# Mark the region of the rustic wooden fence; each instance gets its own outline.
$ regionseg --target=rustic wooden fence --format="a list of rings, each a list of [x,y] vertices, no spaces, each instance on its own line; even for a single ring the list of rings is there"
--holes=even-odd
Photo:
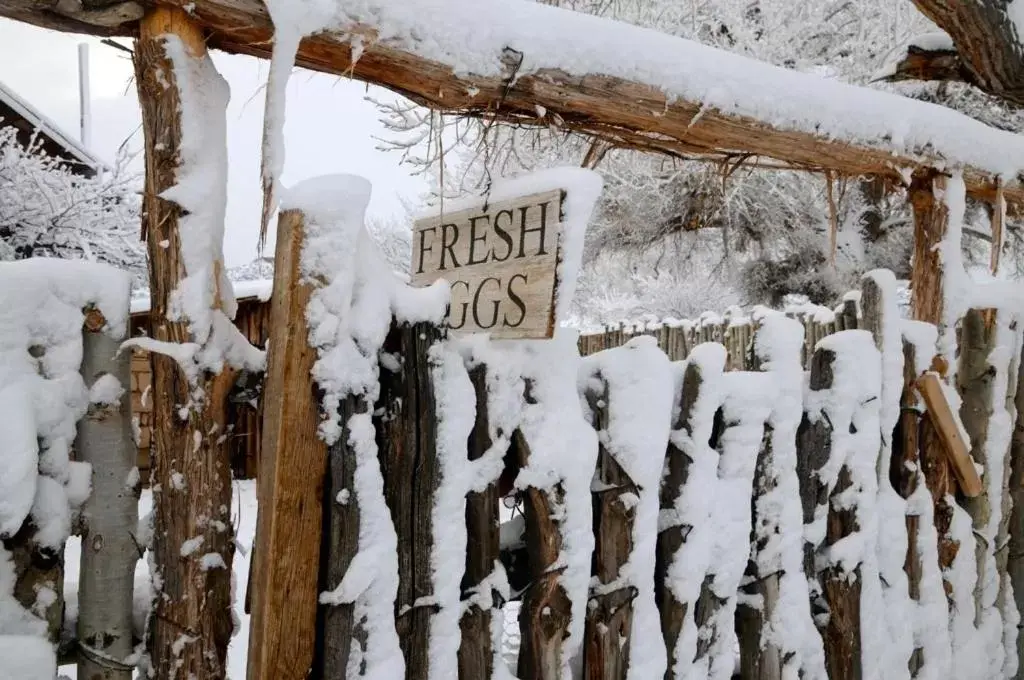
[[[280,267],[275,289],[297,291],[274,301],[270,327],[282,329],[268,371],[264,448],[272,467],[261,467],[249,679],[306,677],[345,678],[347,670],[388,659],[387,642],[395,638],[403,662],[388,671],[412,679],[501,677],[500,620],[508,599],[519,599],[517,677],[555,680],[575,668],[587,678],[731,677],[767,680],[786,677],[879,678],[880,668],[908,667],[912,677],[961,664],[951,650],[986,643],[989,678],[1008,674],[1017,661],[1009,631],[1019,619],[1010,584],[1020,579],[1021,530],[1008,521],[1023,447],[1009,438],[1016,413],[1020,342],[1011,320],[972,309],[963,320],[955,390],[942,387],[948,366],[935,360],[937,328],[900,319],[891,274],[872,276],[836,310],[803,307],[785,314],[763,310],[606,332],[581,338],[576,348],[560,340],[506,344],[447,338],[444,327],[395,323],[380,352],[380,382],[340,402],[341,436],[329,447],[313,433],[321,410],[314,390],[283,379],[308,373],[314,359],[305,348],[305,304],[313,290],[297,280],[297,269]],[[288,239],[278,238],[278,262],[293,262],[301,248],[302,214],[292,214]],[[500,526],[499,497],[515,496],[522,518]],[[369,550],[382,583],[355,586]]]

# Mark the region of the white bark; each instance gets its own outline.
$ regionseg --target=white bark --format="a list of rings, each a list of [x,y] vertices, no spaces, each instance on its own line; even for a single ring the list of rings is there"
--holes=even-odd
[[[132,434],[130,390],[130,351],[115,357],[119,342],[103,333],[85,331],[84,352],[81,372],[89,388],[103,375],[110,374],[117,378],[124,390],[118,402],[112,405],[90,404],[89,413],[79,422],[76,443],[77,459],[92,464],[92,494],[83,506],[81,517],[82,543],[77,634],[79,643],[78,677],[93,680],[132,680],[131,667],[122,663],[133,651],[133,604],[134,574],[139,551],[134,535],[138,524],[138,474],[135,470],[137,451]]]

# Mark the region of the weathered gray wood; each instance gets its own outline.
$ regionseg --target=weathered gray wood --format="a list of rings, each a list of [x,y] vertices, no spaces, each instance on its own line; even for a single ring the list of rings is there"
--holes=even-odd
[[[140,554],[137,543],[139,480],[131,420],[130,371],[131,352],[117,353],[122,338],[112,338],[99,327],[90,328],[88,315],[83,337],[83,357],[81,373],[87,387],[91,388],[99,378],[110,375],[119,382],[123,391],[116,403],[90,405],[87,413],[78,423],[75,447],[77,460],[92,465],[92,493],[82,508],[80,519],[82,549],[79,582],[79,611],[77,633],[80,650],[77,665],[78,677],[90,680],[131,680],[133,667],[117,661],[125,660],[133,651],[133,606],[135,566]]]
[[[349,443],[350,434],[349,419],[354,415],[368,412],[369,406],[364,399],[349,395],[342,403],[340,409],[342,432],[338,440],[328,448],[328,467],[324,487],[324,545],[321,559],[324,582],[321,591],[334,590],[341,582],[358,551],[359,513],[359,500],[355,492],[356,455]],[[352,641],[359,633],[359,625],[354,616],[354,602],[334,605],[320,605],[318,612],[318,627],[323,640],[322,651],[323,680],[342,680],[346,678],[352,649]]]
[[[502,603],[497,593],[484,594],[476,592],[492,573],[500,556],[499,507],[499,496],[496,479],[481,492],[471,491],[466,500],[467,547],[465,572],[461,584],[462,602],[472,601],[460,619],[461,641],[458,653],[459,678],[477,678],[484,680],[491,678],[495,663],[503,663],[496,655],[500,655],[500,650],[493,649],[492,620]],[[476,418],[468,442],[468,457],[471,461],[480,459],[491,447],[487,401],[487,367],[481,363],[470,370],[470,378],[474,387],[476,406]]]
[[[1012,507],[1009,525],[1009,538],[1007,570],[1013,587],[1015,601],[1018,612],[1024,612],[1024,358],[1018,361],[1014,401],[1016,412],[1016,418],[1011,443],[1011,473],[1009,485],[1012,499]],[[1018,669],[1015,680],[1024,680],[1024,635],[1018,635],[1017,642]]]
[[[828,461],[831,450],[832,426],[830,420],[816,413],[812,414],[805,412],[797,432],[797,470],[804,524],[810,524],[818,513],[827,512],[829,489],[818,474]],[[803,567],[808,580],[811,597],[811,611],[817,621],[818,616],[827,613],[828,607],[824,600],[822,585],[815,568],[815,557],[821,546],[815,543],[805,542]],[[812,359],[809,378],[809,390],[817,391],[831,388],[834,377],[832,367],[835,357],[833,351],[817,350]]]
[[[959,365],[956,377],[957,387],[962,400],[959,414],[965,430],[970,437],[971,457],[987,469],[988,463],[986,453],[989,424],[993,407],[992,385],[995,373],[988,360],[992,347],[992,335],[987,327],[984,312],[971,308],[962,319],[959,349]],[[982,595],[986,562],[991,548],[983,538],[991,516],[991,503],[1001,500],[989,498],[987,483],[979,496],[964,499],[964,507],[971,516],[976,538],[975,558],[978,576],[974,588],[975,624],[979,624],[983,609]]]
[[[586,614],[584,637],[584,677],[588,680],[625,680],[629,664],[630,639],[632,632],[634,588],[628,585],[605,593],[601,587],[616,582],[633,549],[633,535],[635,519],[635,507],[622,501],[624,494],[638,495],[638,488],[602,442],[599,448],[593,495],[593,523],[595,539],[592,582],[597,581],[598,589],[592,586]],[[602,385],[601,392],[590,392],[586,395],[593,418],[593,426],[599,432],[607,429],[610,421],[611,400],[607,384],[597,375]]]
[[[530,584],[523,597],[519,620],[521,636],[517,673],[518,677],[540,680],[560,680],[563,661],[563,640],[567,636],[571,615],[571,603],[560,581],[561,570],[555,567],[561,554],[562,541],[559,525],[560,509],[564,502],[564,489],[557,483],[550,491],[531,487],[523,492],[525,528]],[[530,446],[521,430],[515,430],[511,444],[516,462],[522,467],[529,465]],[[536,402],[532,394],[531,382],[527,380],[524,398],[528,404]]]
[[[428,676],[430,618],[435,607],[422,605],[433,595],[431,566],[433,497],[440,480],[440,468],[436,453],[436,409],[427,350],[442,337],[440,330],[431,324],[421,323],[393,328],[385,343],[384,351],[403,358],[402,370],[398,374],[383,370],[376,422],[377,444],[383,472],[385,498],[393,519],[398,541],[399,586],[396,601],[396,626],[403,655],[406,662],[406,680],[426,680]]]

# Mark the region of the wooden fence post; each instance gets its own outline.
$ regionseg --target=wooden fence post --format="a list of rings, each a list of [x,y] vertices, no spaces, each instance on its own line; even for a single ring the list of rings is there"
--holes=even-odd
[[[942,331],[945,324],[943,269],[939,247],[946,233],[949,219],[948,208],[940,197],[947,187],[946,178],[933,169],[915,172],[909,191],[909,196],[914,215],[914,242],[913,267],[911,281],[913,319],[934,324]],[[946,499],[956,492],[952,470],[935,427],[930,419],[926,418],[921,422],[920,439],[920,461],[925,480],[935,505],[934,521],[939,538],[938,550],[940,567],[944,572],[951,567],[959,550],[959,543],[951,538],[950,530],[954,509]],[[947,595],[951,593],[952,585],[946,580]]]
[[[525,527],[525,537],[531,585],[524,594],[520,614],[521,646],[518,659],[517,677],[539,680],[561,680],[563,665],[563,640],[568,636],[571,617],[571,602],[560,581],[561,570],[556,567],[562,548],[559,513],[565,499],[563,486],[560,482],[552,490],[530,487],[523,491]],[[522,431],[518,429],[514,432],[511,445],[520,467],[526,467],[530,460],[530,445]],[[536,404],[531,381],[527,379],[524,398],[527,404]]]
[[[113,338],[104,332],[105,320],[96,309],[86,313],[81,373],[91,395],[100,390],[99,400],[90,402],[87,414],[79,421],[75,443],[76,459],[92,466],[92,492],[81,509],[82,550],[79,583],[79,613],[77,625],[79,648],[77,668],[79,677],[91,680],[131,680],[133,668],[125,662],[133,650],[133,606],[135,569],[139,554],[135,539],[138,523],[138,496],[140,484],[131,420],[130,369],[131,351],[117,352],[122,338]]]
[[[403,358],[400,372],[382,371],[376,423],[379,455],[384,479],[384,493],[396,529],[398,550],[399,584],[396,602],[396,626],[403,655],[406,661],[406,680],[426,680],[429,668],[429,652],[430,618],[435,605],[425,604],[434,593],[430,555],[433,548],[432,508],[434,494],[440,481],[440,465],[436,453],[437,425],[435,403],[428,356],[429,348],[441,338],[441,329],[431,324],[419,323],[394,327],[385,342],[384,351]]]
[[[1016,416],[1012,438],[1010,455],[1011,459],[1010,492],[1012,500],[1009,528],[1008,560],[1007,569],[1013,587],[1016,610],[1024,615],[1024,348],[1018,350],[1018,368],[1014,398]],[[1017,648],[1018,665],[1014,680],[1024,680],[1024,638],[1018,625]]]
[[[322,496],[324,506],[323,517],[326,524],[323,528],[324,539],[320,558],[324,591],[334,590],[342,581],[359,550],[359,500],[355,491],[356,455],[350,443],[351,427],[349,423],[353,415],[367,413],[370,407],[366,399],[349,395],[343,400],[339,408],[342,432],[338,440],[328,448],[328,473],[325,478]],[[318,611],[318,629],[323,636],[322,665],[323,680],[341,680],[347,677],[354,638],[364,642],[365,635],[355,617],[355,602],[322,604]]]
[[[151,618],[149,652],[156,674],[164,676],[224,677],[226,651],[233,629],[231,606],[231,567],[234,543],[230,518],[231,480],[229,453],[225,438],[227,397],[233,380],[229,371],[199,376],[198,385],[190,384],[175,359],[154,353],[152,361],[153,442],[152,485],[154,492],[154,559],[160,570],[160,587]],[[155,340],[179,344],[195,340],[188,319],[169,321],[172,294],[184,277],[197,272],[186,272],[178,224],[184,213],[178,204],[161,196],[178,182],[182,159],[182,83],[178,81],[168,50],[168,35],[180,42],[188,68],[211,68],[202,30],[182,8],[153,8],[140,23],[134,54],[136,79],[145,136],[146,177],[143,204],[143,232],[148,246],[151,306],[151,335]],[[202,539],[201,552],[183,557],[182,545]],[[220,261],[213,263],[210,285],[220,286]],[[206,568],[202,556],[219,555],[217,568]],[[210,148],[210,154],[227,154],[226,148]],[[200,387],[203,398],[197,402],[194,387]],[[220,295],[213,302],[220,308]]]
[[[461,586],[463,603],[467,606],[459,624],[462,638],[458,654],[459,678],[488,680],[492,677],[494,664],[503,662],[500,658],[500,650],[493,649],[492,621],[501,606],[496,594],[479,592],[491,575],[500,556],[499,497],[496,480],[480,492],[472,491],[467,495],[466,506],[467,542],[466,569]],[[476,405],[476,418],[468,444],[468,457],[470,461],[479,460],[491,448],[487,398],[487,366],[479,363],[469,373],[474,388]]]
[[[993,403],[992,384],[995,372],[989,370],[989,358],[995,333],[987,325],[984,311],[971,308],[963,318],[961,328],[959,365],[956,377],[958,389],[962,399],[959,415],[966,431],[970,438],[971,458],[987,468],[986,444]],[[991,515],[991,504],[1000,500],[989,498],[987,486],[983,485],[981,495],[963,500],[965,508],[970,515],[977,540],[975,554],[977,577],[974,586],[975,625],[979,624],[983,608],[982,595],[988,551],[993,550],[983,538]]]
[[[632,633],[634,586],[624,586],[606,592],[602,589],[619,580],[621,570],[628,560],[633,549],[633,535],[636,518],[635,506],[623,502],[626,493],[638,498],[638,488],[601,440],[594,479],[597,490],[593,492],[595,546],[593,560],[597,591],[593,587],[588,604],[584,637],[584,676],[589,680],[625,680],[630,663],[630,638]],[[599,432],[608,428],[610,420],[609,405],[609,389],[607,383],[598,375],[602,388],[600,393],[590,392],[586,395],[594,420],[594,428]]]
[[[322,531],[323,480],[327,469],[327,446],[318,433],[320,410],[311,375],[317,352],[309,346],[306,310],[313,288],[301,275],[300,262],[304,239],[304,216],[299,210],[286,210],[279,215],[275,257],[274,292],[271,302],[269,352],[264,395],[264,422],[258,488],[259,507],[253,558],[251,610],[247,679],[252,680],[305,680],[313,663]]]

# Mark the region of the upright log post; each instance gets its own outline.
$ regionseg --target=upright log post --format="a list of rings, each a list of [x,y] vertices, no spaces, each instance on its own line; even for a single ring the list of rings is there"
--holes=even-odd
[[[93,309],[86,317],[83,338],[82,376],[90,392],[99,380],[116,379],[122,390],[120,397],[109,403],[90,403],[88,412],[78,423],[75,445],[77,459],[92,466],[92,493],[81,509],[82,550],[79,585],[79,613],[77,629],[80,650],[77,666],[78,676],[90,680],[131,680],[133,668],[125,662],[133,650],[133,604],[135,567],[139,556],[134,534],[137,530],[139,481],[131,418],[130,369],[131,351],[117,353],[122,338],[112,338],[104,332],[105,319]]]
[[[264,421],[258,490],[259,507],[253,561],[250,631],[247,679],[252,680],[305,680],[313,663],[321,541],[323,485],[327,466],[327,446],[318,433],[320,410],[311,375],[317,352],[309,346],[306,309],[313,290],[301,277],[300,262],[304,238],[304,217],[299,210],[286,210],[279,215],[275,257],[274,292],[271,302],[269,351],[264,398]]]
[[[495,663],[503,663],[498,656],[501,651],[493,649],[492,621],[494,616],[500,613],[501,599],[486,584],[500,558],[499,498],[496,479],[482,491],[470,491],[466,501],[467,549],[466,568],[461,585],[462,601],[466,609],[460,621],[461,641],[458,653],[459,678],[489,680],[492,676]],[[484,456],[492,445],[489,429],[487,401],[487,367],[480,363],[469,372],[475,393],[476,409],[475,423],[468,442],[468,457],[472,462]],[[488,592],[480,592],[486,586]]]
[[[941,329],[945,326],[943,272],[939,247],[946,234],[949,217],[947,205],[941,197],[946,188],[946,178],[937,171],[927,168],[914,174],[909,192],[914,218],[914,248],[911,284],[913,319],[934,324]],[[948,500],[955,491],[955,483],[951,467],[936,429],[930,419],[926,418],[921,423],[919,443],[921,469],[935,505],[934,521],[939,538],[938,548],[940,568],[945,572],[952,564],[959,550],[959,544],[949,534],[954,511]],[[946,581],[947,595],[951,592],[952,585]]]
[[[1024,612],[1024,352],[1018,356],[1018,362],[1014,400],[1016,416],[1011,442],[1010,458],[1011,472],[1009,482],[1009,488],[1012,501],[1009,524],[1007,569],[1013,589],[1014,603],[1018,612]],[[1018,632],[1016,649],[1018,664],[1015,680],[1024,680],[1024,636],[1018,625]]]
[[[584,637],[584,677],[588,680],[625,680],[630,663],[630,639],[632,634],[634,586],[621,584],[621,572],[633,550],[633,536],[636,517],[635,504],[626,503],[625,498],[638,498],[638,488],[602,440],[600,444],[593,490],[593,522],[595,537],[592,585],[587,610]],[[594,428],[600,432],[608,429],[610,420],[610,403],[608,384],[598,375],[602,388],[601,393],[589,392],[587,397],[594,420]]]
[[[441,330],[431,323],[395,326],[385,342],[384,351],[403,359],[399,372],[382,372],[376,432],[378,448],[384,479],[384,493],[397,533],[399,584],[396,602],[396,627],[406,666],[406,680],[427,680],[430,665],[429,648],[430,621],[436,607],[430,603],[434,593],[431,563],[433,544],[432,508],[434,495],[441,479],[440,462],[436,454],[437,434],[437,417],[429,358],[429,348],[441,338]]]
[[[992,392],[994,373],[989,363],[989,358],[995,333],[988,330],[984,311],[971,308],[965,316],[961,325],[959,366],[957,373],[957,386],[962,399],[959,415],[970,440],[972,459],[985,467],[984,476],[988,477],[987,443],[994,396]],[[964,505],[971,517],[976,538],[976,550],[977,578],[974,589],[975,607],[975,624],[980,623],[983,610],[983,596],[985,567],[989,552],[995,550],[985,539],[991,515],[992,504],[1002,500],[989,498],[988,484],[984,484],[980,495],[965,499]]]
[[[157,677],[225,677],[225,654],[233,629],[231,606],[231,570],[233,539],[231,519],[231,469],[225,433],[227,398],[232,379],[228,372],[200,375],[198,385],[191,384],[173,357],[152,355],[153,440],[152,481],[155,525],[153,555],[159,570],[160,586],[151,618],[149,652]],[[179,344],[194,341],[188,319],[168,320],[172,293],[186,274],[179,230],[182,208],[160,196],[178,182],[181,160],[182,131],[180,86],[166,45],[169,36],[180,41],[187,59],[200,62],[208,58],[203,32],[183,9],[155,7],[140,23],[134,55],[137,86],[145,136],[145,188],[143,204],[143,234],[147,242],[151,304],[151,336],[159,341]],[[193,554],[182,555],[185,542],[199,546]],[[210,276],[218,277],[219,263],[215,264]],[[211,153],[226,153],[226,149],[211,149]],[[204,395],[195,400],[196,388]],[[219,555],[211,562],[204,556]]]

